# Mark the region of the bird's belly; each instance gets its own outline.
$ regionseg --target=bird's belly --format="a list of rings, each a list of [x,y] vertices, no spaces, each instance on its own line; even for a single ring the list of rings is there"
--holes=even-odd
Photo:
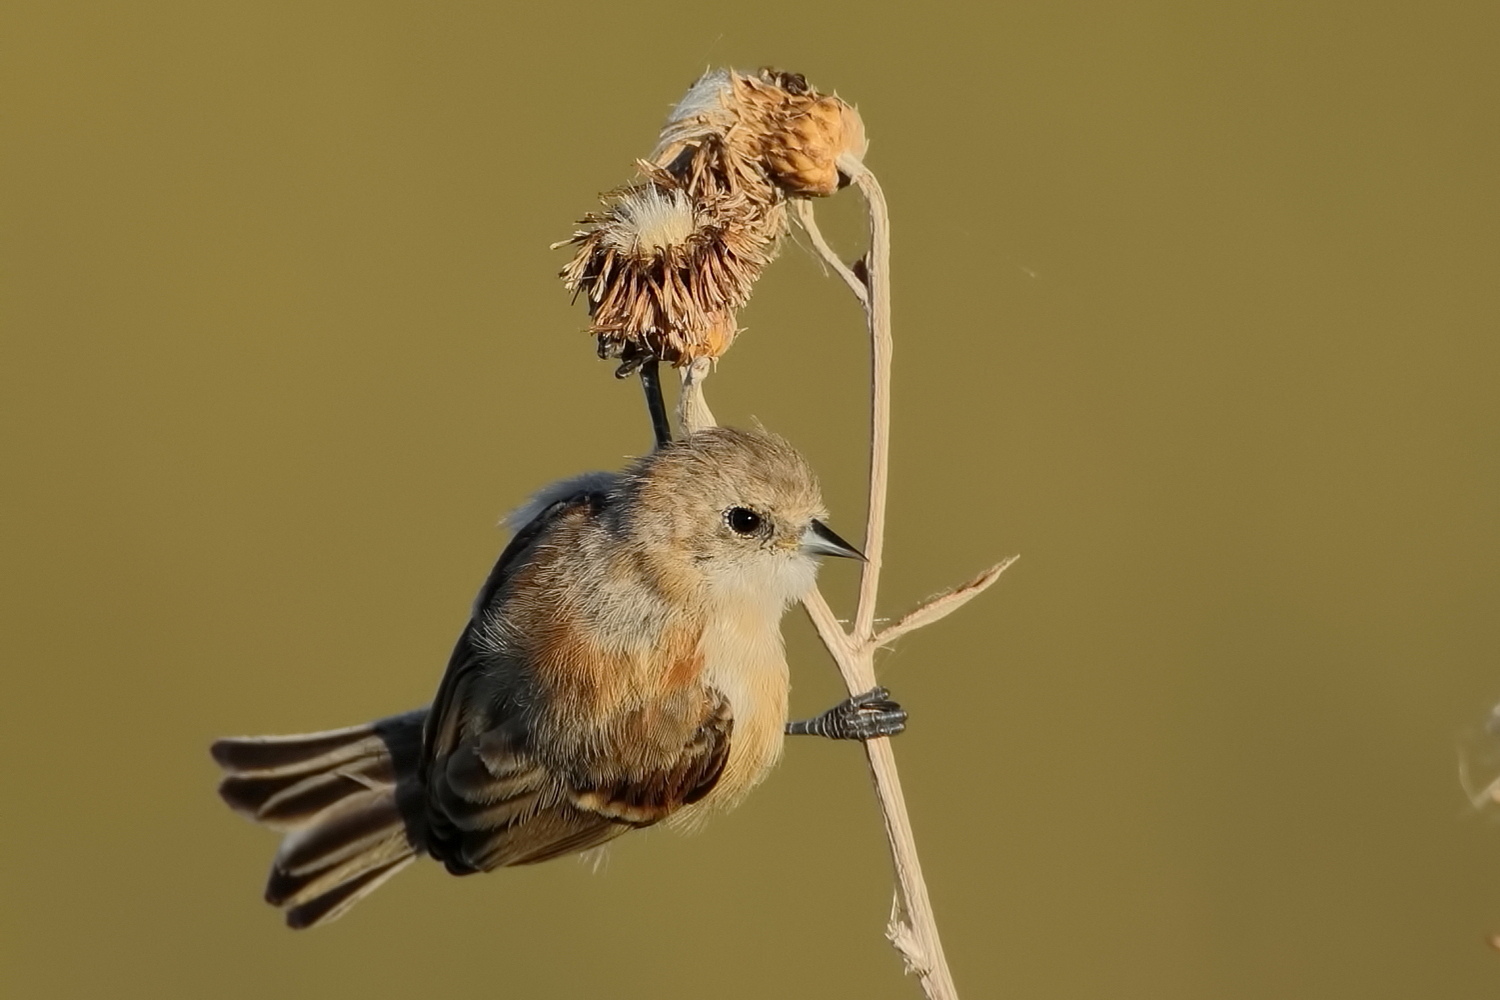
[[[730,703],[734,721],[728,758],[718,783],[700,804],[720,808],[731,807],[764,778],[781,754],[788,707],[789,675],[779,628],[779,615],[768,622],[760,615],[719,616],[720,627],[706,630],[702,643],[705,682],[724,694]]]

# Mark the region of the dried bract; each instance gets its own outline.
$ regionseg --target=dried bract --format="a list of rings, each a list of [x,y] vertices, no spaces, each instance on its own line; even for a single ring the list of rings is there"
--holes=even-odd
[[[823,96],[810,89],[799,75],[763,71],[760,77],[736,77],[734,83],[745,121],[755,124],[752,130],[758,144],[757,156],[774,182],[790,195],[829,196],[841,186],[837,162],[844,153],[862,159],[866,146],[863,122],[854,108],[835,96]]]

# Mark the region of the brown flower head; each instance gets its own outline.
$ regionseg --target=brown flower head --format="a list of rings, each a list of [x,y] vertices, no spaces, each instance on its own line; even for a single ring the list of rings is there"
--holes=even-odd
[[[702,356],[717,357],[727,350],[736,332],[735,312],[747,300],[755,280],[775,253],[775,234],[764,234],[762,220],[745,217],[744,207],[724,204],[723,199],[691,200],[674,178],[646,165],[648,180],[607,196],[605,212],[586,217],[571,242],[579,248],[562,274],[568,287],[587,295],[592,321],[589,329],[599,337],[601,356],[618,357],[628,363],[649,355],[680,366]]]
[[[672,112],[650,160],[639,164],[644,181],[605,196],[606,211],[586,217],[570,241],[576,256],[561,273],[568,288],[585,293],[602,356],[621,358],[627,365],[649,356],[680,366],[700,357],[719,357],[731,344],[737,331],[735,318],[763,269],[775,256],[786,225],[786,197],[832,194],[839,186],[838,158],[864,154],[864,127],[854,109],[836,97],[820,95],[799,75],[765,69],[753,76],[720,69],[701,76]]]
[[[856,110],[836,96],[825,96],[810,88],[800,75],[763,69],[757,77],[735,76],[733,83],[744,121],[752,124],[757,156],[773,181],[789,195],[829,196],[840,187],[839,157],[847,154],[857,159],[863,157],[867,145],[862,121]]]

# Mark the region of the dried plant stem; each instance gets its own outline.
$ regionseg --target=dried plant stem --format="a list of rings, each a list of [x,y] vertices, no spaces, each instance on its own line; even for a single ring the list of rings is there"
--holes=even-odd
[[[873,174],[856,160],[840,161],[839,168],[852,177],[864,198],[869,215],[871,245],[864,262],[864,275],[844,265],[820,234],[806,205],[798,215],[819,253],[851,287],[865,308],[871,344],[871,426],[868,507],[864,549],[868,561],[863,565],[853,629],[845,633],[820,591],[812,591],[803,603],[819,635],[835,661],[851,696],[875,687],[874,654],[879,645],[873,629],[883,551],[889,460],[891,361],[892,349],[889,267],[889,217],[883,193]],[[957,993],[947,964],[919,860],[890,741],[884,738],[866,741],[864,747],[881,810],[898,883],[886,935],[901,954],[908,971],[917,974],[927,1000],[957,1000]]]
[[[892,348],[889,263],[890,233],[886,202],[875,176],[857,160],[841,157],[839,165],[861,191],[868,210],[871,246],[862,263],[854,267],[844,264],[822,236],[808,201],[794,200],[792,209],[820,257],[842,278],[865,309],[871,344],[871,423],[868,510],[858,602],[852,628],[846,632],[819,589],[814,589],[802,602],[820,638],[834,660],[851,696],[875,688],[874,656],[877,650],[898,637],[945,617],[993,584],[1017,557],[1004,560],[968,582],[926,602],[880,632],[875,631],[875,614],[883,552],[889,461],[891,365]],[[945,957],[919,859],[890,740],[882,737],[863,743],[882,815],[897,881],[887,935],[909,970],[917,975],[927,1000],[957,1000],[957,992]],[[711,363],[702,358],[683,369],[678,414],[680,426],[689,433],[714,422],[703,399],[702,385]]]
[[[888,209],[883,193],[874,175],[858,161],[840,162],[841,169],[851,173],[865,200],[869,212],[871,245],[865,257],[867,297],[865,304],[871,341],[871,433],[868,502],[864,552],[867,560],[862,569],[853,636],[862,643],[872,637],[879,578],[883,559],[884,531],[889,459],[891,359],[892,346],[889,266],[890,233]]]
[[[713,360],[703,356],[680,368],[681,386],[678,401],[678,424],[684,434],[715,425],[715,421],[704,397],[702,385],[712,370]]]
[[[799,199],[793,202],[793,214],[809,237],[820,258],[839,275],[859,301],[862,307],[868,308],[868,291],[862,279],[847,266],[827,242],[818,226],[811,200]]]
[[[906,968],[918,976],[927,1000],[957,1000],[957,993],[948,968],[922,871],[890,740],[882,738],[863,743],[881,811],[896,876],[897,886],[886,934],[901,955]],[[850,694],[871,690],[876,685],[873,658],[876,646],[870,643],[858,644],[845,632],[820,591],[815,590],[802,601],[818,633],[837,665]]]

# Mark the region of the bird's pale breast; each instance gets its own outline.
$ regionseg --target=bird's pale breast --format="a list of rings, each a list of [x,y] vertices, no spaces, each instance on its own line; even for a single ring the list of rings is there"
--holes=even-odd
[[[789,676],[779,624],[782,610],[779,601],[722,601],[709,616],[700,643],[704,663],[703,680],[726,695],[732,707],[734,724],[728,761],[719,782],[702,804],[725,808],[732,806],[759,782],[779,758],[783,743],[789,691]]]

